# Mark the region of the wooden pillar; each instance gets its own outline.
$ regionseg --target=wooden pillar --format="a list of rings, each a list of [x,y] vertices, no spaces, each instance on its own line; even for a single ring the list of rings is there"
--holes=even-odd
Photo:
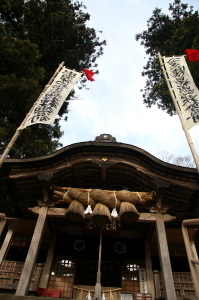
[[[168,247],[164,222],[164,218],[162,214],[158,211],[156,214],[156,223],[157,237],[159,254],[161,266],[161,270],[163,279],[165,298],[167,300],[177,300],[174,284],[173,277],[170,260]]]
[[[4,213],[0,213],[0,236],[1,236],[6,223],[6,215]]]
[[[153,300],[155,299],[155,294],[154,279],[153,275],[152,266],[151,257],[150,244],[148,239],[146,239],[145,242],[145,247],[146,263],[146,273],[147,279],[148,291],[151,295]]]
[[[43,266],[42,264],[38,264],[37,267],[35,274],[35,277],[32,289],[32,291],[37,291],[38,286],[42,270],[42,266]]]
[[[34,270],[35,264],[40,246],[44,230],[46,220],[47,216],[48,207],[42,207],[39,212],[39,214],[35,229],[33,235],[29,249],[24,266],[20,279],[17,289],[15,296],[16,295],[20,296],[24,296],[26,295],[28,291],[31,278]]]
[[[154,273],[155,289],[155,299],[160,299],[161,297],[161,291],[160,284],[159,271],[155,270],[154,269]]]
[[[49,248],[48,251],[46,262],[43,270],[42,277],[40,284],[40,288],[47,288],[48,282],[50,276],[50,272],[53,259],[54,250],[56,239],[56,233],[54,227],[54,222],[51,222],[52,231],[52,235]],[[51,221],[53,221],[52,219]]]
[[[194,240],[190,241],[191,245],[191,247],[193,254],[193,258],[197,260],[199,259],[198,256],[194,241],[192,241]],[[195,265],[196,272],[198,277],[198,282],[199,280],[199,265]]]
[[[10,228],[7,233],[1,248],[0,253],[0,263],[1,263],[5,256],[7,251],[12,239],[13,235],[13,232]]]

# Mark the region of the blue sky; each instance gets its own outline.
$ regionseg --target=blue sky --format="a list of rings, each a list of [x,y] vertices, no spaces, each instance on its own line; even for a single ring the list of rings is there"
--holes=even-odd
[[[162,0],[158,1],[136,0],[83,0],[82,2],[87,6],[86,10],[91,16],[88,26],[104,32],[98,34],[101,40],[106,39],[107,45],[104,49],[104,55],[98,59],[98,69],[100,73],[94,77],[96,81],[87,83],[88,90],[76,90],[81,100],[71,101],[69,107],[68,122],[61,122],[64,135],[61,141],[64,146],[74,143],[86,141],[93,141],[95,137],[103,133],[108,133],[115,137],[120,142],[134,145],[143,149],[154,155],[161,151],[165,150],[175,155],[186,155],[190,153],[189,147],[179,120],[178,116],[170,117],[164,112],[155,107],[147,109],[143,103],[141,90],[144,86],[146,78],[141,77],[141,73],[146,62],[144,47],[135,41],[135,34],[141,32],[146,29],[147,20],[150,18],[155,7],[162,8],[163,12],[168,12],[169,1]],[[189,130],[197,151],[199,153],[199,125]],[[198,0],[183,1],[194,6],[194,9],[199,9],[199,5]]]

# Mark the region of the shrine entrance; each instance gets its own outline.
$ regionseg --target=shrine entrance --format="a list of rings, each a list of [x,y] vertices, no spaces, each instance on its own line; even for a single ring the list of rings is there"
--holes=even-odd
[[[62,297],[69,298],[74,298],[73,292],[73,288],[82,289],[94,290],[96,282],[96,278],[98,267],[99,236],[59,236],[56,245],[48,288],[57,289],[61,290]],[[102,288],[106,288],[114,290],[117,289],[122,293],[130,293],[132,294],[140,292],[140,271],[145,269],[145,265],[144,242],[139,239],[127,239],[116,237],[104,236],[102,243],[101,278],[101,284]]]

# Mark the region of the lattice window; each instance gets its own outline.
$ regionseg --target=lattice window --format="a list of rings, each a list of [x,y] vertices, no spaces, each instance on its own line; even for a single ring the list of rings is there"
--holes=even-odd
[[[191,274],[190,272],[173,272],[174,283],[176,291],[176,294],[183,295],[195,295],[194,287],[192,279]]]
[[[75,260],[71,258],[63,256],[64,255],[60,255],[55,257],[54,256],[53,264],[52,264],[50,280],[48,286],[48,288],[57,289],[61,291],[61,297],[66,298],[72,298],[75,270]]]
[[[143,263],[141,261],[131,260],[127,260],[129,261],[124,261],[122,267],[122,293],[129,293],[140,292],[139,274],[139,270],[142,266],[143,268]]]
[[[16,289],[18,285],[22,271],[24,266],[24,262],[13,261],[3,260],[0,265],[0,284],[1,288],[10,289]],[[34,289],[33,288],[34,282],[36,278],[36,272],[38,265],[36,265],[30,282],[29,289],[30,290]]]
[[[9,271],[20,272],[21,274],[24,264],[24,262],[19,262],[13,261],[3,260],[0,265],[0,269],[2,270]]]
[[[190,272],[173,272],[173,276],[175,289],[176,291],[176,295],[180,295],[193,296],[195,295],[195,291],[192,279],[191,274]],[[161,274],[159,271],[160,285],[162,292],[162,296],[163,294],[163,284]]]
[[[51,275],[66,276],[74,276],[75,263],[74,260],[70,259],[68,259],[61,257],[55,257],[53,263],[51,273]]]

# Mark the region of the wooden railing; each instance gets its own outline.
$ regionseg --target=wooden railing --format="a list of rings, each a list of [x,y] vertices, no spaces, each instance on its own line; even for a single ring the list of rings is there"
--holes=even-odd
[[[176,293],[178,299],[183,299],[185,295],[186,297],[186,299],[196,299],[194,286],[193,283],[190,272],[173,272],[173,276],[175,289]],[[154,279],[155,285],[156,299],[164,299],[164,291],[163,284],[160,271],[154,271]]]
[[[21,275],[24,264],[23,262],[10,261],[4,260],[0,265],[0,289],[16,289]],[[186,297],[186,299],[196,299],[195,292],[190,272],[173,272],[173,276],[176,294],[178,299],[182,299]],[[164,291],[163,284],[160,271],[154,271],[155,293],[156,294],[155,299],[164,299]],[[43,265],[38,263],[35,268],[33,276],[32,275],[29,291],[37,291],[42,273]],[[73,299],[84,300],[89,291],[93,296],[94,292],[94,287],[73,286],[73,291],[74,289]],[[102,288],[106,300],[116,300],[121,298],[122,292],[121,288]],[[133,293],[134,299],[150,299],[152,295],[148,294],[142,294],[137,292]]]
[[[126,294],[126,293],[123,294],[121,288],[106,287],[102,287],[102,291],[103,297],[105,300],[119,300],[126,299],[131,300],[129,299],[136,300],[152,300],[151,295],[152,294],[146,293],[139,293],[135,292],[135,293],[130,293]],[[74,286],[73,289],[74,287],[73,299],[79,300],[83,300],[87,298],[89,293],[92,299],[94,298],[94,286]],[[124,298],[123,299],[123,295],[125,296]],[[128,297],[126,297],[127,296],[128,294]]]
[[[4,260],[0,265],[0,288],[3,289],[17,289],[18,284],[22,271],[24,264],[23,262],[19,262],[13,261]],[[36,265],[30,284],[29,291],[37,291],[38,286],[42,271],[43,264],[36,264]]]
[[[73,289],[74,287],[73,299],[75,299],[82,300],[87,298],[89,292],[93,300],[94,296],[94,292],[95,288],[94,286],[74,286]],[[121,288],[102,288],[102,293],[104,293],[105,300],[119,300],[120,298],[120,296]]]

